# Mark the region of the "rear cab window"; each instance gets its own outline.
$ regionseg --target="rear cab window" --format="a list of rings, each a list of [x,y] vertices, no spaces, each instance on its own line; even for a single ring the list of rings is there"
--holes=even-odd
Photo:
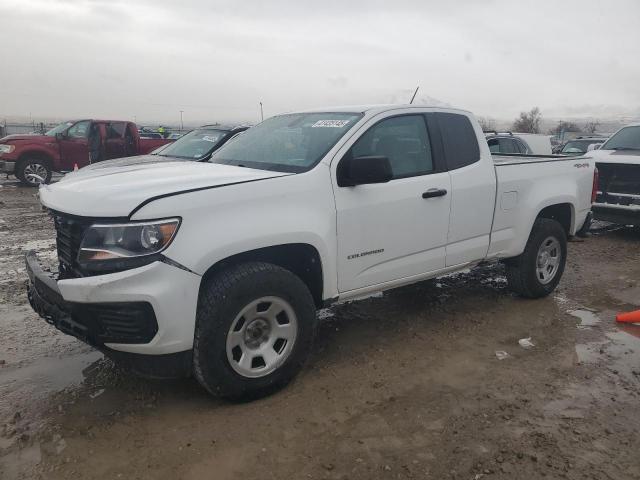
[[[476,133],[468,117],[462,114],[437,112],[432,114],[439,128],[442,141],[443,154],[449,171],[464,167],[475,163],[480,160],[480,150]]]

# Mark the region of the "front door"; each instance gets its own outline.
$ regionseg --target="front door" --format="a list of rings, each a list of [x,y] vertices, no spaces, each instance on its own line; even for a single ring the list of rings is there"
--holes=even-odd
[[[338,288],[341,293],[357,289],[423,274],[444,268],[451,196],[451,184],[448,172],[434,161],[429,134],[424,116],[420,114],[395,115],[376,122],[356,140],[345,155],[360,156],[386,156],[391,163],[393,179],[387,183],[341,187],[334,184],[337,213],[338,253]]]
[[[125,138],[125,134],[127,125],[126,122],[112,122],[106,126],[105,154],[106,159],[120,158],[127,156]]]
[[[76,165],[80,168],[89,164],[89,144],[88,139],[91,123],[89,120],[77,122],[68,129],[64,138],[59,140],[61,159],[61,171],[72,171]]]

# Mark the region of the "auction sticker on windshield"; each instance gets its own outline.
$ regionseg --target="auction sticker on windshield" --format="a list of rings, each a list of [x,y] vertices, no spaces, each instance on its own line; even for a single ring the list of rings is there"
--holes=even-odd
[[[348,124],[350,120],[319,120],[314,125],[313,123],[312,128],[322,127],[337,128],[341,128]]]

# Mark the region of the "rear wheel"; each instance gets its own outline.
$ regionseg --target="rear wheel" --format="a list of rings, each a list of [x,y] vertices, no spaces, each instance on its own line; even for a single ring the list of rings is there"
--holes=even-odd
[[[202,287],[198,306],[194,344],[194,373],[199,382],[213,395],[237,399],[253,399],[269,394],[286,385],[298,372],[309,354],[315,331],[315,304],[307,287],[294,273],[272,264],[256,262],[237,265],[210,277]]]
[[[51,181],[52,173],[48,161],[37,158],[29,158],[19,162],[16,168],[16,177],[24,184],[31,187],[36,187],[43,183],[46,184]]]
[[[521,296],[529,298],[538,298],[548,295],[555,290],[563,274],[566,262],[567,246],[567,239],[563,227],[555,220],[543,218],[539,218],[535,222],[524,251],[520,256],[507,260],[507,279],[510,288]]]

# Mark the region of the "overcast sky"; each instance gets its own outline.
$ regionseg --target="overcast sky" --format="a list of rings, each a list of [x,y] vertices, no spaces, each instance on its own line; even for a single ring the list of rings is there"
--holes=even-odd
[[[107,117],[147,121],[178,122],[183,109],[185,123],[225,120],[257,121],[262,100],[266,116],[289,110],[320,106],[371,103],[407,103],[416,85],[420,85],[420,102],[436,100],[490,117],[508,119],[537,105],[546,117],[640,115],[640,0],[579,1],[369,0],[308,1],[302,0],[243,1],[187,0],[0,0],[0,118],[19,115],[38,117]]]

